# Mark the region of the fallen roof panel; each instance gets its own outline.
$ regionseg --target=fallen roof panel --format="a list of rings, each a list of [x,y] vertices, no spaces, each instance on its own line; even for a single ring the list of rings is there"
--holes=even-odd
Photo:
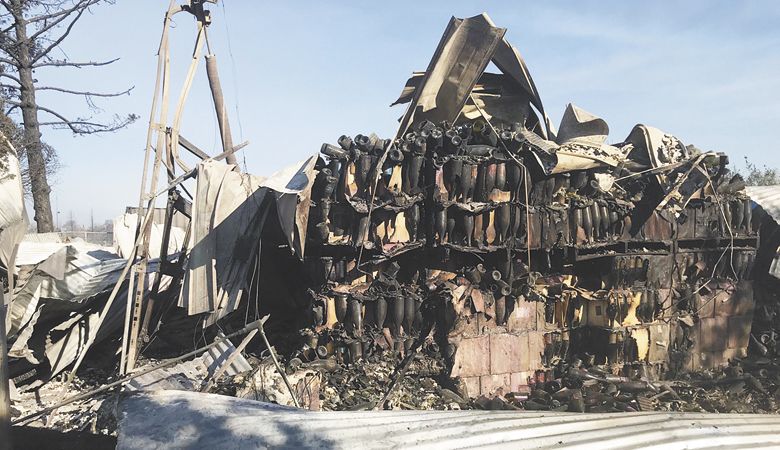
[[[598,448],[602,449],[635,448],[695,448],[776,447],[780,445],[780,435],[774,431],[780,424],[780,416],[774,415],[641,412],[626,414],[593,414],[516,411],[370,411],[312,412],[259,402],[223,396],[179,391],[160,391],[133,395],[122,401],[117,449],[169,448],[172,442],[178,448],[385,448],[392,447],[439,448],[505,447],[518,448]]]

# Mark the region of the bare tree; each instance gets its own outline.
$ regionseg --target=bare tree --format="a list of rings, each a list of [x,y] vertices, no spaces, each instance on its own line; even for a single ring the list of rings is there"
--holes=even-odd
[[[27,164],[38,232],[49,232],[54,230],[50,199],[50,188],[46,170],[47,150],[41,139],[41,126],[70,129],[74,134],[88,134],[117,131],[136,120],[137,116],[133,114],[122,116],[114,115],[108,122],[95,119],[91,116],[70,118],[56,110],[53,106],[40,104],[36,97],[37,91],[52,91],[64,94],[83,96],[91,113],[95,114],[101,111],[93,102],[96,97],[114,97],[130,93],[132,87],[121,92],[101,93],[54,86],[40,85],[33,75],[36,70],[67,67],[76,68],[105,66],[118,60],[73,62],[67,58],[57,59],[51,55],[70,34],[76,24],[90,7],[103,3],[112,3],[112,0],[0,0],[0,58],[2,87],[6,92],[7,116],[19,110],[24,131],[23,148]],[[47,118],[39,121],[39,112]]]

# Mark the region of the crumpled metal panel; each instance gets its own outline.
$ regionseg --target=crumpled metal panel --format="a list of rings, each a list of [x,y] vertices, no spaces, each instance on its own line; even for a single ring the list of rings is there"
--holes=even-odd
[[[771,185],[767,186],[746,186],[745,189],[751,200],[753,202],[765,210],[766,212],[775,222],[780,223],[780,185]],[[769,274],[780,279],[780,256],[776,256],[772,261],[769,268]]]
[[[214,375],[214,374],[236,350],[230,339],[219,342],[216,346],[210,348],[197,358],[180,363],[172,367],[165,367],[150,372],[133,379],[126,386],[126,390],[130,391],[185,390],[199,390],[203,380]],[[232,376],[252,370],[252,367],[243,355],[239,354],[223,373],[227,376]]]
[[[310,412],[259,402],[216,395],[174,391],[160,391],[130,396],[122,402],[117,448],[124,449],[185,448],[429,448],[446,449],[488,447],[523,448],[675,449],[680,448],[778,448],[780,440],[776,430],[780,423],[780,416],[764,414],[724,414],[645,412],[618,414],[586,414],[519,411],[412,411]]]
[[[315,156],[282,170],[267,179],[235,171],[233,166],[210,161],[199,163],[196,193],[192,211],[192,247],[178,305],[186,309],[190,315],[210,313],[204,324],[208,326],[236,309],[239,304],[245,288],[248,270],[259,246],[260,235],[271,205],[267,200],[270,194],[274,194],[277,218],[292,250],[302,259],[310,205],[308,199],[314,179]]]
[[[745,189],[751,200],[763,208],[776,222],[780,222],[780,185],[773,185],[769,186],[746,186]]]
[[[88,250],[80,246],[66,245],[32,268],[23,285],[18,288],[9,306],[6,321],[10,343],[9,356],[23,358],[35,364],[47,359],[51,368],[50,375],[54,376],[73,363],[89,338],[94,335],[96,343],[122,328],[128,289],[122,287],[101,325],[97,328],[99,312],[94,306],[104,301],[118,280],[127,261],[105,250]],[[146,283],[152,283],[159,266],[158,261],[152,260],[147,269],[149,276]],[[171,280],[166,276],[163,280],[163,289]]]
[[[127,261],[107,252],[97,252],[87,251],[68,244],[51,255],[33,269],[25,284],[19,287],[9,308],[6,323],[9,336],[13,336],[16,331],[27,322],[37,308],[40,299],[51,299],[51,304],[57,304],[56,309],[60,314],[64,310],[76,310],[86,300],[114,286]]]
[[[135,243],[138,220],[138,215],[135,213],[126,213],[113,219],[113,233],[114,251],[120,256],[125,258],[132,253]],[[152,222],[150,229],[149,258],[159,258],[165,228],[163,224]],[[173,225],[170,230],[167,254],[171,255],[180,251],[185,244],[186,232],[184,228]]]
[[[401,136],[414,124],[426,120],[436,123],[443,121],[453,121],[461,111],[478,79],[491,59],[496,48],[503,38],[506,29],[496,27],[486,13],[470,18],[464,19],[452,18],[427,69],[419,88],[415,90],[412,102],[401,122],[400,132]]]
[[[555,139],[556,131],[545,111],[538,91],[523,58],[517,49],[513,46],[504,38],[496,49],[492,61],[502,72],[508,75],[518,83],[529,96],[530,103],[540,112],[544,127],[541,136],[548,139]]]
[[[14,151],[11,149],[3,155],[0,165],[5,170],[0,170],[0,265],[6,267],[12,274],[17,247],[27,230],[28,220],[23,195],[19,161]],[[7,139],[3,138],[7,144]]]

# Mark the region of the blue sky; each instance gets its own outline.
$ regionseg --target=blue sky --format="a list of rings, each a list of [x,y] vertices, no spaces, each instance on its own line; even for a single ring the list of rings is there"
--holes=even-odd
[[[610,124],[610,142],[621,142],[637,122],[656,126],[706,150],[726,151],[739,166],[745,155],[758,164],[779,166],[775,133],[780,121],[780,2],[467,2],[463,1],[431,2],[277,2],[238,0],[220,0],[220,5],[211,7],[213,20],[209,33],[229,107],[235,142],[251,141],[238,160],[253,174],[268,175],[317,151],[322,142],[334,142],[340,134],[375,133],[388,138],[395,130],[404,107],[388,108],[412,71],[425,69],[451,15],[465,17],[487,12],[498,26],[509,28],[506,37],[522,52],[549,114],[557,124],[568,101],[604,118]],[[137,204],[147,125],[155,73],[156,53],[167,0],[117,0],[116,5],[96,8],[76,28],[62,50],[74,60],[121,57],[112,67],[88,69],[53,69],[35,73],[40,82],[78,89],[119,90],[135,85],[131,95],[109,101],[98,101],[108,114],[134,112],[142,119],[118,133],[76,138],[66,131],[44,130],[44,139],[58,149],[63,167],[53,181],[53,202],[63,223],[72,214],[81,224],[88,224],[93,210],[96,224],[120,214],[126,205]],[[219,153],[219,137],[203,66],[199,68],[185,112],[181,134],[208,152]],[[176,99],[194,42],[195,28],[190,15],[179,14],[172,32],[172,84]],[[86,111],[82,99],[41,93],[41,103],[74,116]]]

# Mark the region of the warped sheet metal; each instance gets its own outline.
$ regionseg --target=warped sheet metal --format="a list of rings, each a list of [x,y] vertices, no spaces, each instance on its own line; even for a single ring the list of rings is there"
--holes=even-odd
[[[548,139],[555,139],[556,135],[555,129],[551,121],[545,112],[541,98],[524,60],[517,49],[509,43],[506,39],[502,39],[496,49],[492,59],[493,63],[505,74],[509,76],[519,84],[529,97],[530,104],[534,106],[541,114],[544,125],[541,136]]]
[[[33,268],[15,294],[13,301],[9,304],[6,325],[11,343],[9,356],[25,359],[36,365],[48,359],[52,377],[73,363],[89,337],[94,334],[96,343],[121,328],[128,290],[123,286],[99,330],[97,326],[99,313],[110,291],[117,282],[126,261],[109,252],[85,250],[73,245],[66,245]],[[153,282],[159,264],[153,260],[148,267],[149,283]],[[166,276],[163,289],[169,281]]]
[[[746,186],[745,189],[747,194],[755,205],[759,206],[773,219],[775,223],[780,223],[780,185],[770,185],[766,186]],[[768,270],[770,275],[780,279],[780,257],[775,248],[775,256],[773,257]]]
[[[413,124],[428,120],[435,123],[455,120],[466,102],[474,86],[490,61],[496,48],[503,38],[506,29],[496,27],[486,13],[466,19],[452,18],[429,64],[419,88],[415,89],[413,99],[401,122],[400,135],[404,134]]]
[[[475,119],[485,116],[495,126],[510,126],[516,123],[521,123],[537,130],[538,119],[532,111],[529,96],[526,92],[518,88],[516,83],[509,78],[502,75],[490,73],[483,73],[479,81],[472,90],[470,101],[463,106],[460,118]]]
[[[12,148],[7,150],[0,161],[0,199],[0,264],[12,273],[16,252],[19,244],[26,232],[28,225],[28,220],[24,202],[19,162],[15,152]]]
[[[283,169],[263,181],[262,186],[273,191],[276,201],[278,220],[292,250],[302,259],[305,251],[305,234],[307,229],[311,188],[315,179],[314,169],[318,156],[313,156]]]
[[[617,414],[595,413],[591,414],[520,411],[411,411],[313,412],[224,396],[176,391],[160,391],[133,395],[121,402],[117,449],[169,448],[173,441],[177,448],[428,448],[444,449],[484,447],[523,448],[675,449],[682,448],[777,448],[780,444],[780,435],[775,431],[780,424],[780,416],[767,414],[726,414],[647,412]]]
[[[780,223],[780,185],[771,185],[769,186],[746,186],[745,188],[747,193],[751,200],[764,209],[776,222]]]
[[[125,385],[125,390],[130,391],[185,390],[199,391],[202,381],[212,376],[221,368],[229,357],[237,350],[230,340],[225,340],[210,348],[199,356],[192,360],[183,362],[171,367],[164,367],[133,379]],[[251,366],[244,356],[239,354],[226,369],[224,375],[232,376],[252,370]]]
[[[199,163],[198,170],[196,193],[192,209],[192,248],[178,306],[186,308],[189,314],[214,313],[215,320],[234,310],[241,296],[252,246],[259,240],[262,224],[259,213],[267,191],[260,189],[262,179],[251,175],[239,173],[233,166],[210,161]]]
[[[518,131],[526,143],[534,150],[533,155],[546,174],[553,174],[604,167],[616,167],[625,157],[623,151],[605,143],[609,133],[609,128],[605,120],[570,103],[567,107],[561,120],[556,140],[543,139],[529,129],[523,129]]]
[[[42,262],[58,251],[68,246],[76,248],[83,253],[92,252],[112,255],[115,259],[121,256],[115,253],[114,248],[97,245],[78,239],[69,242],[50,240],[45,239],[41,240],[35,238],[39,235],[33,234],[26,234],[20,243],[15,262],[17,268],[24,266],[32,266]],[[50,235],[57,235],[57,233],[47,233],[43,236]]]
[[[260,247],[260,236],[271,207],[274,201],[278,221],[292,251],[302,258],[304,250],[305,232],[308,223],[309,195],[314,178],[315,156],[283,170],[266,179],[236,171],[234,166],[208,161],[199,164],[195,198],[192,211],[192,245],[178,306],[186,309],[189,315],[210,313],[203,325],[208,326],[236,309],[239,304],[246,285],[247,273]]]
[[[414,124],[426,120],[438,123],[443,120],[453,121],[457,117],[473,119],[483,114],[495,125],[520,123],[546,139],[555,139],[556,131],[545,111],[541,98],[524,60],[517,49],[504,39],[505,29],[497,28],[486,14],[466,19],[452,19],[426,72],[416,72],[407,81],[400,96],[392,105],[413,102],[401,121],[401,134]],[[492,61],[503,74],[483,73],[488,61]],[[532,105],[538,111],[539,117],[531,110]],[[474,103],[468,102],[470,94]]]
[[[472,102],[467,102],[462,108],[459,118],[474,119],[479,118],[484,114],[493,125],[511,125],[515,123],[522,123],[531,128],[540,120],[532,113],[529,94],[518,88],[517,83],[504,75],[491,73],[483,73],[472,90],[471,95]],[[414,96],[415,90],[419,88],[425,76],[425,72],[416,72],[407,81],[398,99],[391,106],[410,102]]]
[[[113,234],[114,248],[117,254],[122,257],[127,257],[132,251],[136,237],[136,229],[138,222],[138,215],[134,213],[126,213],[113,220]],[[163,224],[153,222],[151,225],[151,231],[149,249],[149,256],[152,258],[159,258],[162,245],[162,240],[164,229]],[[182,250],[184,243],[186,232],[182,227],[171,226],[167,255],[172,255]]]
[[[632,130],[626,140],[632,148],[626,157],[643,166],[655,169],[662,169],[666,167],[671,167],[690,158],[691,154],[685,145],[677,138],[657,128],[641,124],[637,124]],[[654,174],[660,186],[666,193],[672,184],[667,178],[667,171],[659,170]]]
[[[53,308],[57,314],[63,311],[79,309],[82,302],[99,293],[112,288],[118,279],[126,261],[111,254],[103,252],[80,251],[76,246],[67,245],[54,253],[34,268],[23,286],[19,286],[8,312],[6,323],[9,335],[14,333],[27,322],[38,306],[41,299],[58,301],[58,306]]]
[[[562,117],[557,136],[556,142],[561,145],[572,142],[599,148],[605,143],[609,133],[609,127],[605,120],[570,103],[569,103]]]

